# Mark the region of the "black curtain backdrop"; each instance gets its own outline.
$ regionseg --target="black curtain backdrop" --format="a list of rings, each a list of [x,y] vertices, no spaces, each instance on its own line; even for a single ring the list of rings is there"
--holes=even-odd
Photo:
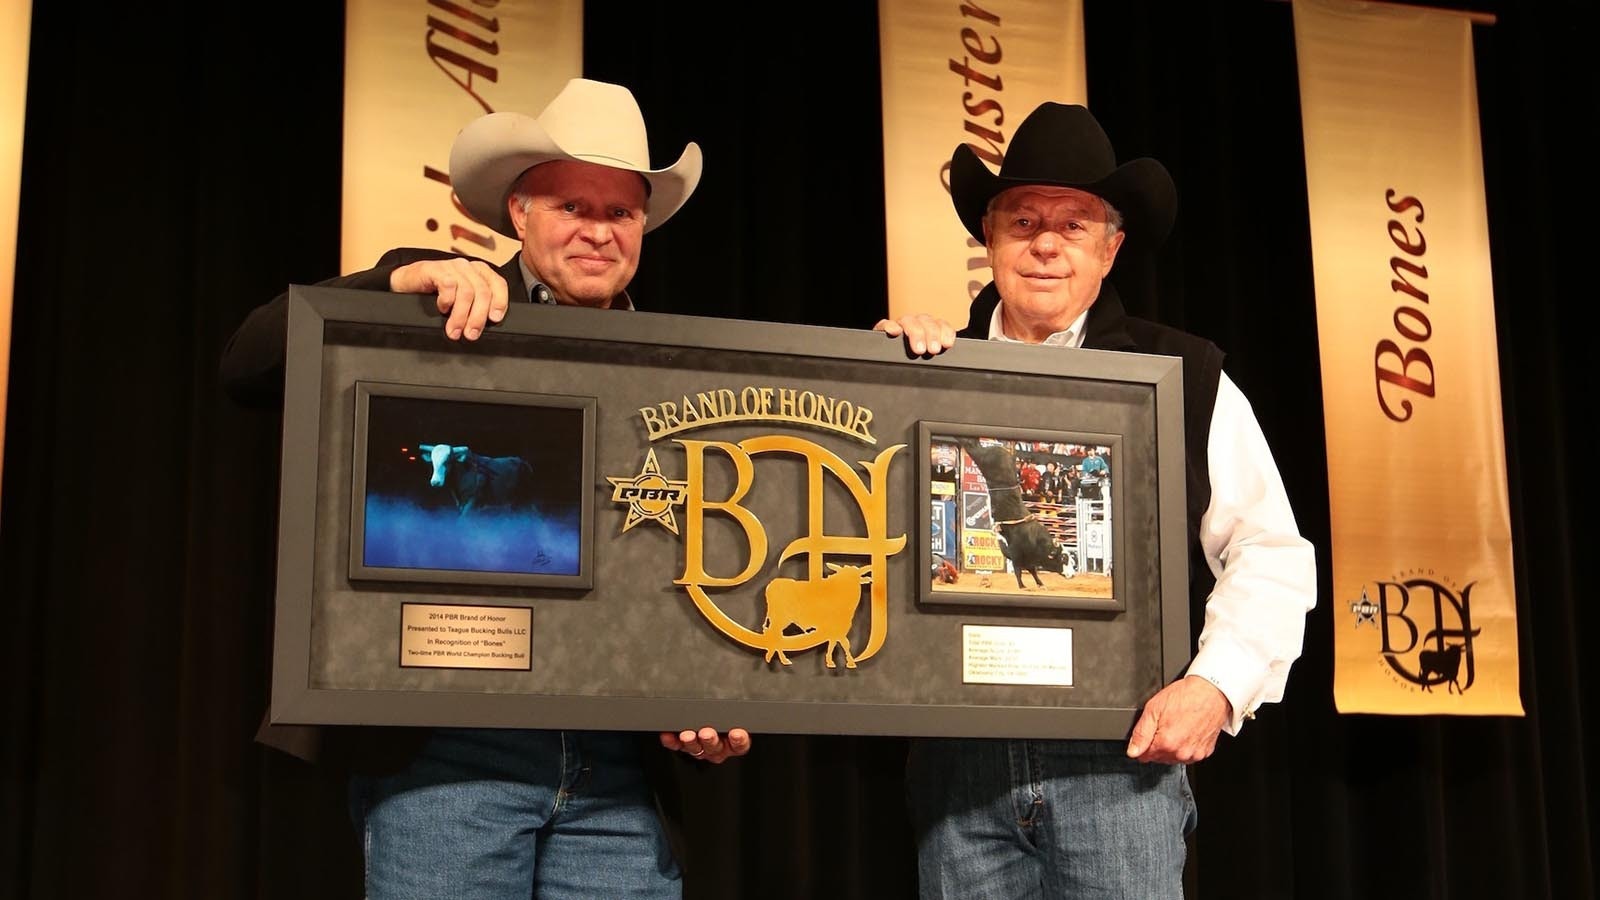
[[[250,740],[266,700],[273,595],[278,417],[231,407],[216,383],[218,353],[247,311],[285,288],[338,274],[343,17],[339,3],[213,4],[186,12],[125,4],[100,9],[35,0],[0,536],[0,897],[29,898],[172,897],[312,899],[360,897],[360,857],[336,780]],[[1455,3],[1500,17],[1475,31],[1512,509],[1525,717],[1417,718],[1336,715],[1331,698],[1333,629],[1349,627],[1348,598],[1329,595],[1327,482],[1291,8],[1273,0],[1168,5],[1087,0],[1090,101],[1123,156],[1154,155],[1173,169],[1182,199],[1178,232],[1155,259],[1126,261],[1117,276],[1131,308],[1217,340],[1272,442],[1303,530],[1318,546],[1323,588],[1285,699],[1192,772],[1202,814],[1190,861],[1191,897],[1444,898],[1595,897],[1597,778],[1586,720],[1596,720],[1597,666],[1581,651],[1596,622],[1581,555],[1594,550],[1595,479],[1578,437],[1595,381],[1581,349],[1592,291],[1577,275],[1589,259],[1600,192],[1580,170],[1594,144],[1597,89],[1587,3]],[[742,8],[594,3],[585,17],[585,75],[630,85],[644,107],[658,161],[696,139],[708,159],[700,192],[671,225],[651,235],[633,294],[655,311],[866,328],[886,310],[876,3],[773,9],[771,26],[750,25]],[[901,803],[902,740],[761,735],[748,759],[688,776],[689,898],[905,898],[915,891],[912,847]]]

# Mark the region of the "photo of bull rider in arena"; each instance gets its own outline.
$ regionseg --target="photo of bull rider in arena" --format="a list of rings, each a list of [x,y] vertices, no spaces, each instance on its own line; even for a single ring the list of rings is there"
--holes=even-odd
[[[1112,597],[1112,447],[1105,444],[932,433],[928,445],[932,592],[937,593],[1002,594],[1103,599]]]

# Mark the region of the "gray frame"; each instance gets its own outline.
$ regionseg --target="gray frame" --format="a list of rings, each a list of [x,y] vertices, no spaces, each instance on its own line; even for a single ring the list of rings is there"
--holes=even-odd
[[[403,568],[366,565],[365,560],[367,472],[371,396],[454,401],[482,404],[581,410],[584,424],[576,452],[582,455],[580,486],[594,482],[594,443],[596,398],[591,397],[480,390],[394,383],[359,381],[355,383],[355,417],[351,485],[349,576],[352,580],[480,585],[533,586],[586,590],[593,586],[594,497],[591,491],[580,492],[580,548],[577,553],[579,571],[571,575],[483,570],[429,568]]]
[[[968,341],[931,360],[910,359],[899,342],[869,331],[520,304],[477,343],[447,342],[431,298],[295,285],[289,295],[272,711],[275,723],[665,730],[707,724],[762,732],[1116,739],[1127,734],[1145,697],[1180,674],[1190,658],[1184,492],[1181,362],[1177,358]],[[1143,592],[1125,611],[988,609],[918,603],[920,554],[908,547],[892,558],[888,575],[895,636],[857,670],[823,669],[820,654],[795,655],[797,665],[781,670],[692,619],[671,571],[644,571],[637,560],[678,552],[664,528],[620,529],[621,511],[596,503],[595,580],[592,590],[473,584],[352,583],[348,577],[349,448],[353,423],[347,400],[355,381],[431,381],[444,388],[498,387],[531,393],[578,394],[568,382],[546,387],[574,370],[608,373],[588,381],[597,397],[595,478],[636,469],[647,448],[666,451],[670,444],[627,446],[641,391],[670,397],[672,378],[828,386],[839,393],[869,397],[883,431],[878,447],[849,458],[867,458],[898,442],[916,452],[916,421],[962,419],[1012,432],[1040,408],[1131,444],[1119,467],[1120,500],[1138,504],[1157,532],[1122,536],[1118,556],[1147,558]],[[406,602],[533,608],[530,671],[394,670],[395,611]],[[1068,688],[970,684],[960,681],[959,634],[970,623],[1071,627],[1081,676]],[[921,496],[917,466],[902,461],[891,496],[893,527],[915,541]],[[638,610],[643,622],[603,617],[619,609]],[[605,621],[594,635],[578,633],[590,619]],[[674,665],[687,651],[697,665]]]

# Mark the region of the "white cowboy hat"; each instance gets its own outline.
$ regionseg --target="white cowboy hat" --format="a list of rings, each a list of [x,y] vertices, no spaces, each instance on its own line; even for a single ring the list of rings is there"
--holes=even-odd
[[[665,169],[650,169],[646,127],[639,107],[630,90],[619,85],[573,78],[536,118],[513,112],[490,113],[467,124],[456,137],[450,155],[450,173],[454,192],[471,215],[504,235],[517,236],[506,206],[508,196],[522,174],[534,166],[559,159],[586,162],[639,173],[649,185],[645,232],[659,226],[675,213],[695,189],[702,171],[702,154],[697,144],[689,142],[677,162]]]

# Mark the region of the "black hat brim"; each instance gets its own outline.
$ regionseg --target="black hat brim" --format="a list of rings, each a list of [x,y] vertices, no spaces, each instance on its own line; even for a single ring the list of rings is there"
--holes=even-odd
[[[959,218],[970,234],[981,243],[985,242],[983,220],[992,199],[1006,189],[1027,185],[1044,185],[1078,189],[1104,198],[1123,214],[1123,227],[1131,250],[1152,249],[1164,242],[1175,220],[1177,204],[1176,188],[1169,172],[1159,161],[1151,158],[1138,158],[1122,164],[1105,177],[1091,182],[1056,180],[1044,177],[1008,178],[991,172],[969,145],[963,143],[953,152],[950,171],[950,193]]]

